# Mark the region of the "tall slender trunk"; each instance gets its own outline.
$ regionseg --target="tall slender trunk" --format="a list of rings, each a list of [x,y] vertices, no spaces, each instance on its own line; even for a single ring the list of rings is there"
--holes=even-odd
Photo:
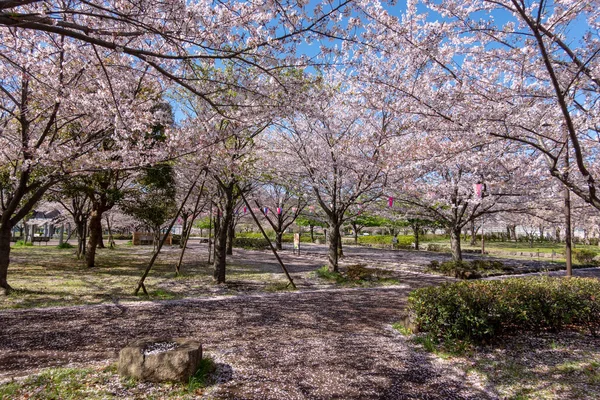
[[[182,216],[183,220],[181,234],[179,245],[179,247],[183,249],[184,247],[184,236],[186,235],[187,229],[187,221],[188,215],[184,215]]]
[[[225,283],[226,275],[226,249],[227,231],[221,218],[215,218],[214,235],[214,259],[213,263],[214,267],[214,279],[219,283]]]
[[[477,231],[475,226],[475,222],[476,221],[472,220],[470,225],[471,235],[470,244],[471,246],[475,246],[476,242],[476,235]],[[510,240],[510,231],[508,231],[509,238]]]
[[[420,242],[420,226],[419,224],[415,224],[414,226],[413,224],[413,233],[415,241],[415,250],[419,250]]]
[[[311,243],[314,243],[315,239],[314,238],[314,225],[311,225],[309,226],[310,232]]]
[[[233,253],[233,244],[235,237],[235,226],[233,218],[231,218],[231,220],[228,226],[227,231],[227,243],[226,254],[228,255],[232,255]]]
[[[102,229],[101,224],[102,212],[96,208],[93,208],[90,215],[89,224],[89,230],[90,236],[87,244],[87,248],[85,256],[86,260],[86,264],[88,268],[93,268],[95,265],[95,260],[96,250],[101,239]]]
[[[78,239],[77,258],[80,259],[86,254],[86,238],[87,222],[86,218],[76,222],[76,227]]]
[[[344,256],[343,252],[342,241],[342,235],[340,231],[340,227],[337,228],[338,232],[338,257],[340,257]]]
[[[452,228],[451,230],[450,228],[451,247],[452,257],[454,261],[462,261],[461,241],[460,228]]]
[[[282,250],[283,234],[283,232],[279,231],[277,233],[276,231],[276,236],[275,240],[276,250]]]
[[[215,232],[214,255],[214,279],[219,283],[225,283],[226,279],[227,234],[229,225],[232,224],[234,203],[233,198],[234,185],[233,183],[225,187],[221,186],[224,195],[222,199],[224,205],[222,214],[217,216],[215,220]]]
[[[335,272],[339,272],[338,260],[339,258],[338,248],[340,239],[339,229],[339,225],[337,223],[337,219],[329,222],[329,233],[328,237],[329,241],[328,262],[329,267],[330,271]]]
[[[356,224],[353,223],[352,226],[353,230],[354,240],[355,245],[358,245],[358,230]]]
[[[0,225],[0,288],[5,294],[9,294],[12,288],[8,283],[7,279],[8,267],[10,262],[11,228],[8,223]]]

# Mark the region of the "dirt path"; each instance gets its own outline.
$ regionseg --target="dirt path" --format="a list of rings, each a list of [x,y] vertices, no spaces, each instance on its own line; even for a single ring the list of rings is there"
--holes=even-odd
[[[87,363],[100,360],[115,360],[118,350],[133,339],[142,336],[185,336],[197,338],[204,343],[206,353],[212,356],[219,365],[221,383],[217,385],[207,394],[208,398],[253,399],[410,399],[495,398],[488,391],[471,384],[459,370],[440,365],[429,354],[410,350],[403,337],[390,328],[405,305],[407,293],[419,285],[435,283],[417,275],[407,276],[400,287],[387,288],[326,290],[251,296],[144,303],[22,310],[0,312],[0,378],[26,374],[33,369],[72,363]]]

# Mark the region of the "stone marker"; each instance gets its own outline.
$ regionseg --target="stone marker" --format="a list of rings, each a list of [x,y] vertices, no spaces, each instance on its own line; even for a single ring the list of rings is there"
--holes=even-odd
[[[142,338],[131,343],[120,351],[119,355],[118,370],[120,376],[129,377],[145,381],[158,382],[168,381],[188,382],[190,377],[196,373],[202,358],[202,347],[200,342],[193,340],[181,338]]]

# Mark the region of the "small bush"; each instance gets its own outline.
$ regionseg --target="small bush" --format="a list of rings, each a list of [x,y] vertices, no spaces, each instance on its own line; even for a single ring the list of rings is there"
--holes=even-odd
[[[574,250],[574,257],[579,263],[586,264],[593,264],[594,262],[594,258],[595,258],[597,254],[593,250],[585,249],[578,249]]]
[[[509,266],[505,266],[502,262],[495,260],[473,260],[469,262],[465,261],[447,261],[440,263],[437,261],[430,262],[429,267],[430,271],[442,273],[446,275],[462,279],[473,279],[480,278],[484,275],[488,275],[491,273],[503,271],[510,271],[514,269]]]
[[[57,245],[57,248],[62,249],[71,249],[75,247],[69,243],[65,242],[64,242],[61,244]]]
[[[440,244],[430,243],[432,244],[428,244],[426,249],[427,251],[438,252],[449,252],[450,250],[451,249],[447,246],[445,246]]]
[[[269,249],[269,243],[266,239],[262,238],[255,238],[239,237],[235,237],[233,243],[233,247],[239,247],[247,249],[262,250]]]
[[[371,235],[367,236],[358,236],[358,244],[363,245],[386,245],[391,246],[393,243],[392,238],[394,237],[390,235]],[[398,239],[397,246],[410,246],[414,241],[414,237],[411,235],[398,235],[397,238]]]
[[[600,327],[600,281],[592,278],[560,278],[536,277],[534,278],[516,278],[494,281],[467,281],[417,289],[409,294],[409,315],[419,331],[428,332],[436,338],[446,340],[456,340],[463,339],[475,342],[488,341],[500,334],[527,331],[539,332],[545,330],[558,331],[568,327],[585,327],[595,336]]]
[[[16,241],[13,247],[26,247],[33,246],[33,243],[29,242],[25,242],[22,240]]]
[[[345,276],[338,272],[334,272],[330,271],[328,266],[326,265],[315,271],[316,275],[320,278],[332,281],[334,281],[339,284],[346,283],[348,280]]]

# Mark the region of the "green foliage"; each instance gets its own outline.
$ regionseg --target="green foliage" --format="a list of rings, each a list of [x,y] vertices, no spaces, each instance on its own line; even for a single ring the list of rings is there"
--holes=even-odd
[[[358,244],[365,245],[392,245],[393,241],[392,242],[393,236],[389,235],[369,235],[365,236],[358,236]],[[398,239],[397,246],[410,246],[414,241],[414,237],[411,235],[398,235],[397,238]]]
[[[326,280],[333,281],[334,281],[339,284],[345,283],[348,281],[346,277],[340,273],[338,272],[334,272],[330,271],[328,266],[325,265],[315,271],[316,275],[321,278]]]
[[[334,282],[341,285],[358,286],[366,286],[374,284],[387,285],[399,283],[396,279],[387,277],[391,272],[382,269],[368,268],[359,264],[347,266],[347,272],[333,272],[329,270],[328,266],[324,266],[315,271],[316,275],[320,278]]]
[[[296,225],[301,226],[308,227],[312,226],[317,227],[327,227],[327,223],[326,223],[321,220],[307,216],[299,215],[295,221],[294,221]]]
[[[211,384],[210,379],[211,375],[216,371],[216,365],[213,359],[209,357],[204,357],[200,362],[199,368],[195,374],[190,378],[187,390],[188,389],[189,392],[193,392],[206,387]]]
[[[467,281],[417,289],[409,294],[409,311],[419,331],[428,332],[437,338],[454,340],[463,339],[475,342],[488,341],[500,334],[527,331],[537,332],[545,330],[557,331],[570,327],[586,327],[594,336],[600,327],[600,281],[590,278],[559,278],[538,277],[534,278],[516,278],[494,281]]]
[[[176,192],[174,174],[172,166],[166,163],[162,163],[151,167],[145,168],[142,176],[138,178],[137,183],[138,187],[136,191],[131,191],[131,198],[123,203],[123,208],[126,213],[131,215],[147,224],[151,228],[156,231],[167,221],[175,215],[177,206],[175,200]]]
[[[74,246],[67,242],[63,242],[62,244],[57,245],[57,248],[62,249],[70,249],[74,248]]]
[[[245,249],[264,250],[269,249],[269,242],[261,236],[260,238],[248,237],[238,237],[234,238],[233,243],[233,247],[240,247]]]
[[[429,244],[428,244],[426,249],[427,251],[438,252],[449,252],[450,250],[451,249],[447,246],[439,244],[431,243]]]
[[[468,262],[466,261],[447,261],[440,263],[434,260],[430,262],[428,270],[432,272],[440,273],[462,279],[475,279],[493,273],[499,273],[513,270],[513,268],[509,266],[505,266],[502,262],[495,260],[473,260]]]
[[[19,240],[12,246],[16,248],[23,247],[28,247],[33,246],[33,243],[29,242],[24,242],[23,240]]]
[[[594,251],[589,249],[576,249],[573,253],[574,257],[579,263],[584,264],[593,264],[594,262],[594,258],[598,254]]]
[[[47,369],[39,374],[28,378],[23,382],[12,382],[8,384],[0,385],[0,399],[13,399],[18,398],[41,399],[80,399],[93,397],[100,398],[108,395],[108,393],[99,393],[93,391],[93,385],[99,382],[99,378],[91,378],[89,377],[94,371],[87,369],[65,368]]]

